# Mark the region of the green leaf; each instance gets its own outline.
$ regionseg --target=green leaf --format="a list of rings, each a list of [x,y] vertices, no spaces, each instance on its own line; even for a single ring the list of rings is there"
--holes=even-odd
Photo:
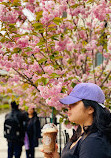
[[[61,59],[63,59],[63,56],[59,56],[55,57],[56,60]]]
[[[71,80],[75,77],[69,77],[68,80]]]
[[[38,22],[39,23],[34,23],[33,26],[34,27],[36,31],[42,30],[43,32],[44,29],[43,24],[42,24]]]
[[[65,109],[62,110],[65,112],[67,112],[69,110],[65,108]]]
[[[80,5],[78,4],[74,4],[76,5],[72,5],[71,8],[75,9],[76,8]]]
[[[57,115],[57,111],[53,106],[53,114],[56,115]]]
[[[48,32],[54,31],[58,30],[54,27],[49,27],[48,30]]]
[[[88,43],[87,42],[83,40],[82,43],[83,46],[86,46]]]
[[[37,14],[36,19],[36,21],[40,20],[43,15],[42,16],[43,12],[44,11],[41,11],[36,13]]]
[[[49,78],[46,78],[42,77],[42,81],[44,85],[45,85],[49,83]]]
[[[62,123],[64,119],[62,116],[59,120],[60,123]]]
[[[73,88],[76,86],[76,83],[72,82],[71,85]]]
[[[13,0],[15,1],[11,2],[11,6],[13,7],[17,7],[22,5],[20,3],[22,2],[19,0]]]
[[[50,37],[52,38],[50,39],[59,41],[58,37],[60,37],[58,35],[54,35]]]
[[[5,37],[2,37],[0,41],[2,43],[10,41],[11,40]]]
[[[55,25],[53,24],[51,24],[47,27],[55,27]]]
[[[87,1],[87,3],[93,3],[94,1],[95,0],[91,0]]]
[[[12,53],[21,53],[22,51],[22,49],[18,47],[17,47],[15,48],[14,48]]]
[[[58,55],[59,53],[59,51],[57,51],[53,52],[54,55]]]
[[[55,58],[54,54],[53,54],[49,56],[51,58],[49,59],[54,59]]]
[[[42,64],[48,60],[45,58],[43,58],[39,60],[38,63],[41,64]]]
[[[24,49],[26,50],[24,51],[28,52],[32,51],[32,48],[28,47]]]
[[[50,76],[53,78],[59,78],[61,76],[55,73],[52,73]]]
[[[41,83],[42,81],[43,85],[47,85],[49,83],[49,79],[47,78],[42,77],[36,81],[35,84],[37,85]]]
[[[41,42],[37,43],[37,46],[41,46],[44,47],[45,42],[43,41],[39,41]]]
[[[15,24],[17,23],[12,23],[14,24],[9,24],[9,27],[14,28],[15,28]]]
[[[0,36],[4,36],[1,34],[0,32]]]
[[[52,66],[56,69],[59,69],[60,68],[59,65],[55,64]]]
[[[73,59],[69,59],[67,62],[69,63],[67,64],[72,64],[73,63]]]
[[[12,38],[21,37],[28,35],[30,34],[27,32],[24,34],[16,34],[13,36],[12,37]]]
[[[65,120],[64,123],[67,125],[70,123],[69,120]]]
[[[63,87],[62,88],[61,93],[65,93],[67,90],[67,88]]]
[[[53,20],[53,22],[57,24],[58,26],[60,24],[62,19],[58,17],[55,17]]]
[[[7,2],[4,2],[0,3],[1,4],[5,5],[5,6],[9,7],[9,4]]]

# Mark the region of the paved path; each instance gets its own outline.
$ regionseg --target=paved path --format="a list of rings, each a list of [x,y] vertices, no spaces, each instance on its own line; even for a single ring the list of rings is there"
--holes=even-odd
[[[7,141],[6,140],[3,136],[3,125],[4,121],[5,113],[1,113],[3,114],[0,114],[0,158],[7,158]],[[40,146],[36,148],[35,154],[35,158],[43,158],[43,152],[42,154],[39,150],[39,148],[42,148],[42,145],[40,145]],[[21,158],[26,158],[24,146],[23,149],[22,153]]]

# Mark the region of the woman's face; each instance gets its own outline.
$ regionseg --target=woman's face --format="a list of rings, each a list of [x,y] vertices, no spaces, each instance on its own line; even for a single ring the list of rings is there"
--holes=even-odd
[[[68,117],[70,122],[73,122],[80,125],[85,125],[85,122],[87,125],[87,121],[88,121],[92,122],[94,109],[93,108],[89,106],[90,107],[86,108],[85,107],[82,101],[79,101],[79,102],[72,104],[69,105],[68,112]]]
[[[29,106],[28,113],[29,115],[33,115],[34,111],[34,109],[30,107]]]

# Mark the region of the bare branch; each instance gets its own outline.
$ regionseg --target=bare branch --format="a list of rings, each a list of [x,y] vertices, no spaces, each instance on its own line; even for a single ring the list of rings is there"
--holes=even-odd
[[[28,81],[28,84],[30,84],[36,88],[38,92],[40,92],[37,87],[33,82],[34,81],[30,81],[32,80],[27,76],[24,74],[25,75],[22,74],[14,68],[13,68],[21,77]]]
[[[111,70],[110,70],[106,77],[101,84],[100,87],[103,87],[104,84],[108,79],[111,73]]]
[[[45,75],[45,72],[41,64],[40,65],[37,59],[34,55],[33,53],[32,55],[39,65]]]
[[[105,66],[102,67],[102,71],[98,77],[97,80],[99,80],[99,79],[102,75],[108,64],[109,60],[109,58],[107,58],[107,62],[106,62]]]
[[[96,82],[95,71],[94,58],[94,54],[92,49],[92,59],[93,71],[94,81],[96,85]]]

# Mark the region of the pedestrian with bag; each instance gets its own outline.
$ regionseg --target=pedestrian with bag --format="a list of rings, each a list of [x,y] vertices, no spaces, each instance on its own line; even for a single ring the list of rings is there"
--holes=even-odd
[[[4,125],[4,136],[7,140],[8,144],[8,158],[13,158],[11,157],[15,156],[15,158],[20,158],[22,150],[22,147],[24,143],[25,129],[26,127],[25,126],[27,119],[26,115],[23,114],[19,109],[19,104],[18,104],[14,101],[12,101],[11,104],[11,113],[10,111],[7,115],[6,113]]]
[[[41,138],[41,131],[40,122],[36,112],[35,113],[35,108],[31,107],[29,107],[28,112],[28,116],[27,129],[25,135],[25,141],[26,139],[25,145],[27,146],[26,149],[26,157],[29,158],[35,158],[35,147],[38,147],[39,144],[38,139]],[[29,146],[28,144],[29,142]]]
[[[64,104],[68,105],[68,111],[67,113],[69,121],[77,124],[78,125],[78,129],[73,133],[73,135],[64,148],[62,152],[61,158],[111,158],[111,116],[110,112],[104,105],[105,97],[103,92],[100,87],[95,84],[91,83],[79,83],[81,84],[77,84],[69,95],[60,100],[61,103]],[[57,151],[57,146],[56,144],[56,149],[54,153],[49,154],[45,154],[45,158],[58,158],[60,157],[58,152]],[[42,152],[44,152],[43,149]]]

